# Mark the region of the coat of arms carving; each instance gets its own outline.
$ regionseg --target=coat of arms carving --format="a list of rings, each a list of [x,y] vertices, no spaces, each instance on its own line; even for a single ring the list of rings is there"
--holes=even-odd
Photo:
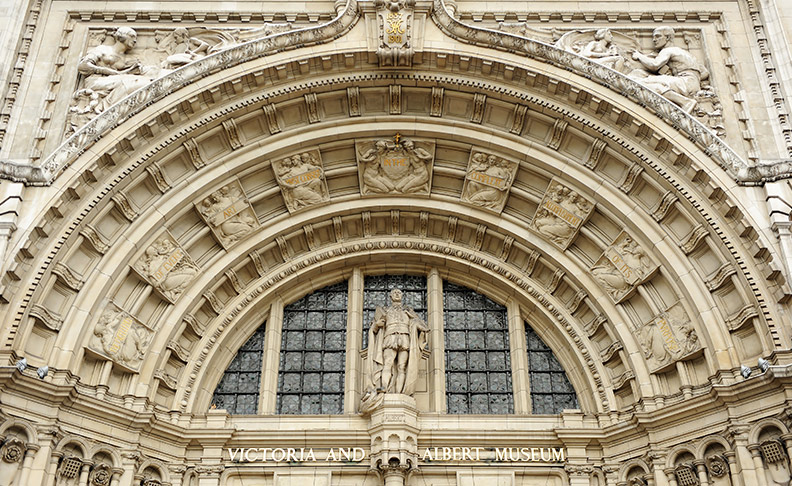
[[[434,142],[420,141],[404,138],[397,134],[392,140],[387,139],[365,142],[355,142],[356,150],[359,167],[359,180],[362,195],[401,194],[429,195],[431,188],[431,183],[435,146]]]

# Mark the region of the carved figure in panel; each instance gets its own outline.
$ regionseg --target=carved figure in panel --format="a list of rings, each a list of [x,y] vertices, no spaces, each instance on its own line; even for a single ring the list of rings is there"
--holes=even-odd
[[[434,154],[434,143],[426,142],[415,142],[409,139],[403,139],[398,133],[393,140],[379,140],[375,142],[356,142],[356,149],[359,166],[359,177],[362,195],[385,194],[421,194],[428,195],[430,191],[432,170]]]
[[[713,454],[705,458],[705,463],[709,476],[711,486],[730,486],[732,485],[730,477],[730,473],[728,463],[725,458],[717,454]]]
[[[157,290],[164,298],[172,303],[174,303],[200,270],[186,251],[180,247],[176,240],[170,234],[166,232],[147,248],[142,256],[138,259],[133,268],[137,271],[139,275]]]
[[[675,32],[673,28],[667,27],[659,27],[654,30],[652,38],[654,46],[657,52],[653,57],[637,51],[633,51],[632,58],[640,63],[641,67],[630,73],[630,77],[662,95],[679,106],[687,112],[692,112],[696,105],[696,94],[702,89],[702,81],[709,78],[709,71],[687,50],[673,44]]]
[[[573,240],[582,225],[593,211],[594,204],[577,192],[554,179],[548,187],[531,223],[531,227],[562,249],[566,249]]]
[[[257,229],[260,225],[253,209],[249,202],[239,181],[235,179],[195,204],[198,211],[216,238],[224,248],[228,249],[233,244]]]
[[[161,74],[159,68],[143,65],[140,60],[130,54],[137,44],[137,32],[129,27],[120,27],[105,37],[101,44],[90,48],[78,63],[78,72],[83,76],[79,88],[74,96],[75,100],[70,110],[70,125],[74,127],[89,120],[134,91],[145,86]]]
[[[415,0],[375,0],[375,6],[377,10],[377,19],[379,39],[379,46],[377,50],[377,56],[379,60],[380,66],[411,66],[414,52],[411,40]]]
[[[644,354],[650,365],[650,371],[656,372],[676,361],[683,359],[699,350],[701,345],[690,320],[681,304],[677,303],[658,315],[651,321],[641,327],[638,332],[639,338]]]
[[[648,256],[644,250],[626,232],[622,232],[616,239],[612,245],[607,248],[591,269],[592,275],[616,303],[620,302],[630,295],[635,288],[652,276],[658,267]]]
[[[571,31],[562,35],[556,43],[556,47],[561,48],[592,60],[600,64],[620,72],[627,74],[635,68],[635,63],[631,61],[630,53],[639,49],[638,40],[607,28],[596,30]]]
[[[518,163],[490,154],[473,150],[469,163],[462,193],[461,199],[466,202],[493,210],[497,212],[501,212],[507,200],[510,188],[518,168]]]
[[[89,342],[89,349],[111,360],[132,370],[138,370],[153,335],[153,331],[115,304],[111,303],[103,312],[96,324]]]
[[[314,150],[278,160],[273,162],[273,168],[282,191],[287,209],[292,212],[330,200],[319,151]]]
[[[554,28],[545,28],[532,26],[529,22],[498,22],[498,29],[501,31],[551,44],[557,41],[562,35]]]
[[[162,67],[168,69],[174,69],[194,61],[209,54],[211,46],[209,43],[197,37],[192,37],[187,28],[178,28],[165,34],[159,39],[157,49],[168,55],[162,62]]]
[[[0,486],[9,486],[14,485],[20,472],[25,453],[27,449],[26,445],[19,439],[15,437],[8,437],[2,444],[0,448]]]
[[[365,413],[375,407],[381,401],[383,393],[396,393],[410,395],[414,394],[419,361],[427,340],[428,327],[411,308],[402,305],[402,291],[394,288],[390,293],[391,305],[387,307],[377,307],[373,320],[369,329],[368,340],[369,345],[366,363],[368,381],[365,394],[361,401],[361,412]]]

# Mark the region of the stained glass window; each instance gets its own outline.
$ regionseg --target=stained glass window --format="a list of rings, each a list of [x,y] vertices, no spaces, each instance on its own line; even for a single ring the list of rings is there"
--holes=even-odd
[[[283,414],[338,414],[343,412],[344,380],[348,291],[347,281],[320,289],[289,305],[284,308],[277,403],[277,412]]]
[[[530,386],[533,414],[558,414],[564,409],[573,409],[578,408],[578,402],[574,389],[571,385],[562,367],[549,347],[544,343],[530,326],[526,322],[525,326],[530,378]]]
[[[390,305],[389,292],[395,288],[403,290],[403,305],[412,308],[425,323],[427,316],[427,281],[425,276],[396,275],[365,276],[363,306],[363,348],[367,348],[368,336],[368,330],[373,319],[376,307]]]
[[[253,414],[257,413],[261,375],[262,362],[265,339],[265,326],[263,323],[258,329],[239,350],[224,374],[214,393],[212,403],[218,408],[227,410],[231,414]]]
[[[478,293],[464,287],[444,282],[443,298],[444,302],[444,329],[446,364],[446,385],[448,414],[504,414],[513,413],[513,400],[507,314],[506,308]]]

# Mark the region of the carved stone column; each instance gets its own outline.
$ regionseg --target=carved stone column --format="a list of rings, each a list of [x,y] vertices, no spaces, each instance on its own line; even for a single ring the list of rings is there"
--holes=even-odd
[[[34,459],[36,454],[39,449],[39,445],[30,444],[26,444],[26,449],[19,481],[18,480],[18,484],[25,485],[30,484],[29,481],[30,476]]]
[[[743,475],[739,474],[736,453],[730,451],[723,454],[726,459],[728,463],[730,473],[733,486],[745,486]]]
[[[668,475],[664,473],[664,467],[666,459],[666,454],[658,451],[651,451],[647,454],[648,458],[648,462],[651,464],[655,485],[658,486],[670,486],[671,484]]]
[[[418,423],[418,412],[414,398],[401,394],[385,394],[382,404],[370,413],[369,432],[371,439],[371,467],[382,472],[385,486],[405,486],[407,474],[415,470],[418,463],[417,436],[419,432]]]
[[[91,462],[85,461],[82,465],[78,483],[79,486],[88,486],[88,478],[92,464]]]
[[[577,464],[568,464],[564,468],[569,477],[569,482],[570,486],[589,486],[591,474],[593,471],[593,467],[586,464],[581,465]]]
[[[663,469],[664,474],[667,479],[669,486],[677,486],[676,476],[673,468]]]
[[[120,486],[132,486],[140,457],[140,453],[136,451],[130,451],[122,453],[122,468],[123,472],[120,481]]]
[[[112,471],[111,481],[111,485],[109,486],[119,486],[121,477],[122,477],[124,470],[121,468],[113,468]]]
[[[172,486],[182,486],[183,478],[185,473],[187,469],[185,465],[179,464],[169,464],[169,470],[171,481]]]
[[[214,465],[200,465],[196,466],[195,470],[198,476],[198,486],[219,486],[220,476],[224,469],[224,466],[220,464]]]
[[[761,447],[757,444],[750,444],[747,448],[751,455],[756,475],[757,482],[757,486],[768,486],[766,478],[764,471],[764,466],[763,461],[761,455]]]
[[[50,460],[47,466],[47,470],[45,471],[46,477],[46,483],[41,483],[47,486],[54,486],[56,482],[57,478],[57,472],[59,460],[63,456],[62,452],[57,451],[52,453]]]
[[[709,486],[709,482],[707,474],[707,471],[704,460],[698,460],[693,463],[696,469],[698,475],[699,481],[701,486]]]

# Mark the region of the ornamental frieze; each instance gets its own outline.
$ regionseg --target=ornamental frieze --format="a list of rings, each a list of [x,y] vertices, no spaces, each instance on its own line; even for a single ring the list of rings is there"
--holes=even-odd
[[[198,273],[199,268],[187,252],[182,248],[171,234],[166,231],[149,246],[139,258],[133,267],[143,280],[147,282],[165,299],[171,303],[175,302]]]
[[[518,163],[477,149],[472,149],[461,197],[462,201],[500,213],[505,205],[508,195],[519,165]]]
[[[690,320],[681,303],[676,303],[663,312],[661,312],[638,329],[637,333],[641,347],[650,367],[650,371],[654,373],[662,370],[670,364],[688,357],[701,349],[701,344]]]
[[[117,305],[111,302],[104,310],[94,328],[88,347],[92,351],[133,371],[137,371],[152,339],[154,331]]]
[[[384,139],[360,142],[356,141],[355,145],[357,157],[360,188],[362,195],[399,194],[429,195],[430,191],[435,149],[435,143],[426,141],[416,141],[396,135],[391,139]]]
[[[226,249],[258,228],[260,224],[239,180],[236,178],[194,205],[220,244]]]
[[[637,286],[650,278],[659,268],[633,238],[623,231],[616,239],[603,253],[591,269],[592,276],[608,294],[615,303],[619,303],[629,296]]]
[[[564,250],[572,243],[580,228],[589,217],[594,208],[594,203],[572,189],[553,178],[547,189],[531,223],[531,227],[558,247]]]
[[[293,212],[328,201],[329,197],[324,171],[319,150],[312,150],[287,157],[272,162],[273,170],[282,192],[285,203],[289,212]]]

